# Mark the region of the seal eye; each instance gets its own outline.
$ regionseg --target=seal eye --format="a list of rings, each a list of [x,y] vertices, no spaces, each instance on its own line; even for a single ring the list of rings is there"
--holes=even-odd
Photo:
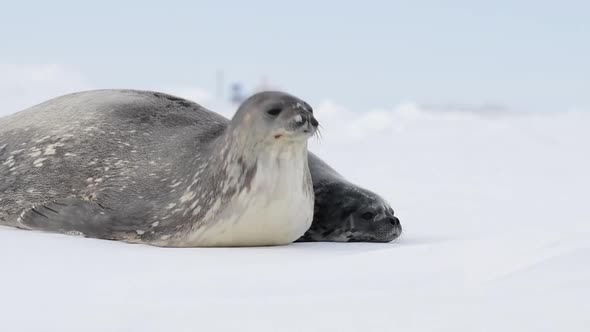
[[[366,212],[362,214],[361,217],[362,218],[366,220],[369,220],[374,218],[375,214],[371,212]]]
[[[276,116],[275,117],[279,115],[282,111],[282,109],[277,107],[273,108],[272,108],[266,112],[268,113],[268,114],[272,116]]]

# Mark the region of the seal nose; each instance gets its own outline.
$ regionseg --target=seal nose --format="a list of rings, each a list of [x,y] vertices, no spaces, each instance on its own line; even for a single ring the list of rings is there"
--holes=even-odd
[[[390,216],[392,217],[388,217],[387,220],[391,225],[397,228],[401,226],[401,224],[398,218],[394,216]]]
[[[389,233],[386,237],[387,242],[388,241],[392,241],[399,237],[401,235],[402,231],[402,227],[400,222],[398,218],[394,216],[389,216],[384,220],[387,222],[392,226],[392,228],[389,232]]]
[[[311,113],[311,112],[307,111],[306,112],[297,114],[294,119],[296,124],[296,126],[303,126],[307,125],[307,129],[303,131],[307,133],[311,128],[309,126],[313,127],[313,130],[317,129],[319,125],[319,123]]]
[[[310,118],[310,122],[312,125],[313,126],[317,128],[319,124],[319,122],[314,118],[316,117],[312,116]]]

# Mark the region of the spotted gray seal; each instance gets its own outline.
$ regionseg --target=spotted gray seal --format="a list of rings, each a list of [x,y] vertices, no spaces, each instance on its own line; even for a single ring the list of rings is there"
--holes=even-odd
[[[307,139],[315,133],[318,123],[313,116],[311,107],[301,100],[282,92],[263,92],[248,98],[229,122],[195,104],[170,96],[157,93],[125,90],[98,90],[59,97],[15,114],[0,119],[0,223],[24,228],[165,246],[241,246],[286,244],[298,240],[311,225],[314,199],[307,159]]]
[[[43,155],[47,149],[49,156],[61,156],[69,165],[84,162],[94,165],[96,169],[111,161],[120,151],[121,145],[130,147],[129,141],[142,130],[149,130],[141,135],[150,137],[149,129],[155,125],[151,118],[157,118],[168,126],[171,133],[176,128],[182,130],[179,135],[169,135],[166,139],[184,142],[183,133],[201,133],[202,137],[208,137],[204,142],[213,139],[222,133],[229,122],[225,117],[205,109],[201,106],[188,100],[157,92],[121,90],[83,92],[57,98],[26,111],[33,112],[42,120],[45,116],[43,110],[60,113],[64,109],[82,107],[101,113],[113,112],[122,114],[135,112],[137,116],[137,128],[126,131],[109,133],[118,137],[118,146],[105,161],[95,158],[87,158],[77,159],[74,153],[63,150],[59,140],[52,146],[50,139],[42,137],[29,152],[34,159],[33,166],[44,164]],[[315,205],[312,227],[297,241],[384,242],[392,241],[401,234],[401,226],[388,203],[378,195],[357,185],[351,183],[312,153],[308,153],[309,164],[315,195]],[[27,186],[27,183],[15,183],[17,178],[12,172],[17,170],[16,162],[20,153],[26,150],[16,147],[31,140],[26,136],[9,136],[0,129],[0,142],[11,140],[16,148],[8,147],[7,143],[0,143],[0,175],[5,175],[0,182],[0,224],[8,224],[8,214],[17,215],[18,209],[2,213],[11,201],[14,207],[14,200],[11,195],[17,192],[19,204],[26,204],[28,197],[36,198],[41,194],[39,186]],[[84,188],[83,192],[89,192],[94,185],[103,181],[101,176],[93,176],[90,171],[85,182],[79,185]],[[176,192],[178,188],[166,188],[177,183],[162,184],[153,188],[154,193],[158,190]],[[80,131],[90,140],[96,130],[92,124]],[[169,161],[174,154],[174,148],[160,156],[160,160],[168,160],[169,167],[176,166]],[[130,161],[123,158],[115,162],[119,168]],[[143,151],[127,149],[128,154],[142,153]],[[74,129],[80,127],[73,122],[67,125]],[[12,122],[24,122],[24,118],[15,118]],[[62,121],[70,121],[69,116],[64,116]],[[71,188],[73,196],[78,189]],[[154,157],[148,164],[157,162]],[[141,145],[148,141],[137,141]],[[27,165],[19,162],[20,167]],[[53,191],[58,191],[59,185]],[[8,192],[9,184],[12,189]],[[149,231],[156,232],[157,228]],[[39,145],[45,143],[47,147]]]

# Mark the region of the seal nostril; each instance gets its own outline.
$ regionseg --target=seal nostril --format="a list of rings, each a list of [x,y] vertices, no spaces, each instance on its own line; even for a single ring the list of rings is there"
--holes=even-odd
[[[319,125],[319,122],[312,116],[310,121],[313,126],[316,127]]]
[[[396,217],[390,217],[386,219],[388,220],[388,222],[392,225],[396,227],[399,227],[400,225],[399,219]]]

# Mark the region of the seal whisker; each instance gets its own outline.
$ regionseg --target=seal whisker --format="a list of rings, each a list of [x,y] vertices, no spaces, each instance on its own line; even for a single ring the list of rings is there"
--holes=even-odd
[[[321,142],[323,138],[323,134],[322,132],[323,126],[321,124],[319,124],[314,133],[314,137],[318,143],[322,143]]]

